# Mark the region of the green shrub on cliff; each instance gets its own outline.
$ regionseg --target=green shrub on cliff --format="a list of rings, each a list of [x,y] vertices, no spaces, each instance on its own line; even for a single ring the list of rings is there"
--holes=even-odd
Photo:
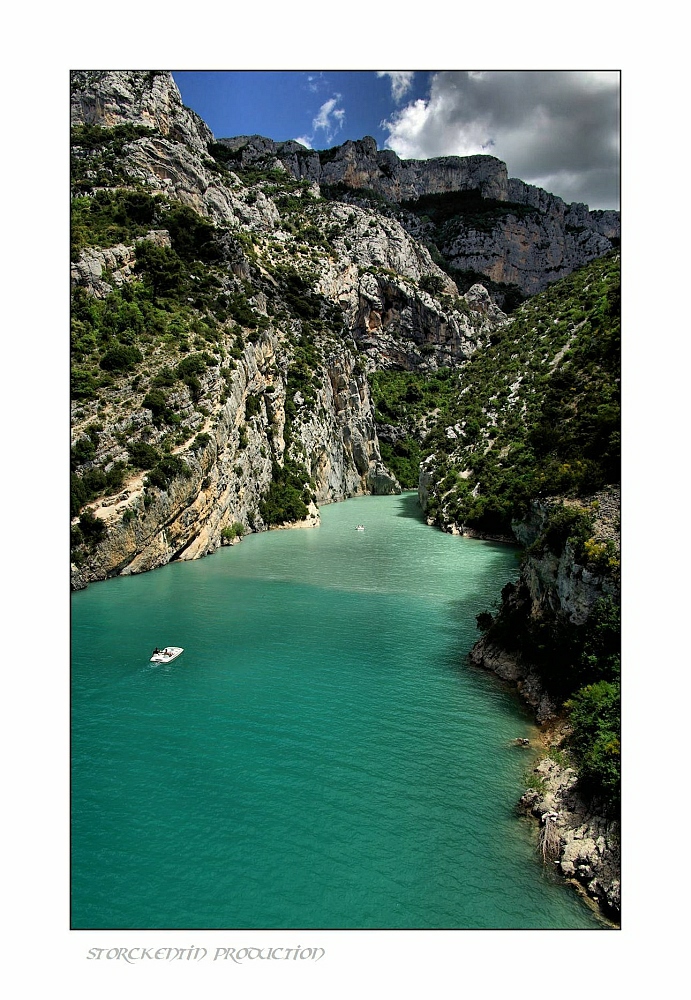
[[[187,261],[199,260],[208,263],[216,261],[220,258],[220,249],[216,241],[216,232],[213,225],[189,207],[181,204],[174,204],[160,216],[160,227],[169,230],[172,246],[178,256]]]
[[[143,360],[143,356],[140,350],[135,346],[118,343],[108,349],[102,357],[99,363],[101,368],[107,371],[114,372],[125,372],[130,370]]]
[[[173,424],[180,419],[175,412],[169,405],[166,395],[159,389],[153,389],[147,393],[142,402],[142,406],[150,410],[152,414],[152,419],[155,426],[159,428],[164,424]]]
[[[245,419],[249,422],[251,418],[261,413],[261,401],[258,395],[250,394],[246,397],[245,408]]]
[[[98,384],[95,377],[90,371],[79,368],[73,368],[71,374],[70,390],[72,399],[77,400],[89,400],[97,397],[97,392]]]
[[[133,466],[138,469],[151,469],[160,461],[161,455],[158,449],[144,441],[139,440],[128,443],[127,448],[130,461]]]
[[[221,537],[227,541],[231,541],[238,537],[241,538],[245,535],[245,529],[242,523],[238,522],[233,522],[232,524],[223,528],[221,532]]]
[[[106,529],[104,522],[99,518],[95,517],[89,510],[80,515],[79,522],[79,529],[83,538],[88,545],[94,546],[105,537]]]
[[[545,528],[530,548],[530,552],[540,556],[546,549],[554,554],[559,555],[568,541],[577,554],[583,551],[586,542],[593,534],[593,523],[592,518],[586,511],[579,507],[560,505],[551,511]]]
[[[84,124],[73,126],[71,136],[71,145],[75,148],[89,150],[100,149],[104,147],[111,147],[114,152],[120,153],[126,144],[141,138],[155,135],[157,130],[153,127],[126,122],[125,123],[110,127],[93,124]]]
[[[421,442],[422,457],[436,452],[436,459],[431,463],[432,487],[441,523],[453,520],[483,531],[509,533],[512,519],[522,516],[533,499],[558,495],[578,497],[619,481],[619,384],[620,379],[619,254],[610,253],[560,281],[522,305],[507,324],[493,335],[489,346],[475,352],[460,372],[459,387],[450,399],[440,394],[435,410],[422,395],[428,427],[432,421],[436,426]],[[443,477],[434,470],[450,457],[457,467],[471,471],[472,493],[461,484],[443,499],[436,484]],[[404,402],[390,400],[390,391],[376,402],[379,419],[388,422],[399,418]],[[444,428],[451,426],[456,437],[449,440]],[[420,403],[409,402],[411,412],[418,413]],[[578,539],[583,551],[588,535]],[[610,551],[601,554],[607,561],[613,556]],[[598,555],[593,548],[588,557],[594,560]]]
[[[419,443],[411,434],[404,438],[400,438],[392,445],[380,439],[380,451],[385,465],[396,477],[404,489],[416,489],[419,481],[419,469],[421,458],[421,449]]]
[[[146,234],[154,222],[158,203],[156,199],[144,191],[113,191],[100,189],[91,197],[77,197],[73,199],[71,210],[71,237],[72,259],[76,261],[81,250],[87,246],[109,247],[119,243],[130,243]]]
[[[135,271],[141,275],[151,291],[151,300],[155,305],[160,296],[175,290],[179,283],[182,275],[182,266],[181,261],[176,252],[170,247],[158,245],[148,240],[142,240],[136,244],[135,250],[136,260]]]
[[[378,423],[401,423],[412,418],[427,417],[429,422],[440,429],[447,419],[451,421],[460,394],[459,372],[446,368],[441,368],[432,373],[393,371],[395,370],[376,371],[370,374],[369,379],[373,402],[375,406]],[[430,454],[429,450],[425,448],[425,453]]]
[[[174,479],[181,476],[185,478],[190,478],[191,471],[185,462],[178,456],[170,455],[165,457],[154,466],[145,478],[145,486],[154,486],[164,490],[171,484]]]
[[[259,504],[259,512],[266,525],[274,525],[303,520],[309,515],[307,504],[312,498],[307,487],[309,477],[305,467],[290,459],[286,459],[284,466],[279,466],[276,462],[272,462],[272,479],[268,492]]]
[[[602,795],[612,804],[618,803],[620,784],[620,688],[618,683],[600,681],[580,689],[566,704],[573,729],[569,741],[579,761],[579,777],[584,789],[592,795]]]
[[[91,468],[81,474],[75,472],[71,473],[70,492],[70,501],[71,517],[76,516],[86,504],[100,496],[111,494],[120,489],[124,480],[126,465],[122,462],[116,462],[107,472],[98,467]]]

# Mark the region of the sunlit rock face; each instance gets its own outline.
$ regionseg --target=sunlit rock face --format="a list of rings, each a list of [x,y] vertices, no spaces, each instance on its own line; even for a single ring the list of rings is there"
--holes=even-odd
[[[184,382],[168,390],[168,400],[181,421],[172,454],[184,460],[186,471],[155,494],[145,488],[146,473],[129,475],[118,493],[91,501],[86,508],[104,524],[107,533],[73,570],[75,587],[118,573],[139,572],[175,559],[198,558],[221,545],[227,526],[240,522],[247,531],[266,528],[259,508],[278,468],[292,460],[306,469],[311,524],[317,521],[314,504],[366,493],[391,493],[401,489],[382,460],[367,374],[382,369],[432,371],[465,363],[507,319],[479,283],[460,296],[457,285],[435,261],[422,238],[425,224],[400,207],[400,202],[456,192],[476,192],[491,204],[521,203],[540,215],[501,219],[493,234],[456,230],[446,247],[451,262],[530,289],[575,263],[578,246],[601,253],[617,227],[616,213],[588,213],[586,206],[567,206],[547,193],[508,178],[505,164],[491,156],[445,157],[427,161],[403,161],[368,137],[321,153],[292,142],[278,143],[257,135],[216,140],[204,122],[184,105],[171,75],[165,72],[80,71],[72,74],[72,126],[111,130],[122,137],[106,189],[147,191],[165,205],[182,204],[213,224],[221,254],[214,271],[221,297],[244,296],[263,324],[260,334],[242,337],[242,351],[227,362],[238,335],[230,319],[224,323],[221,346],[200,379],[203,408]],[[153,448],[170,447],[169,428],[153,426],[144,398],[164,360],[146,347],[137,380],[115,374],[97,400],[73,402],[73,444],[98,425],[96,452],[75,464],[76,475],[128,463],[127,436],[143,435]],[[99,302],[139,281],[134,241],[84,246],[71,262],[72,287]],[[290,373],[304,324],[276,277],[287,267],[303,275],[309,294],[328,306],[313,335],[320,360],[313,363],[311,400],[290,388]],[[328,232],[328,241],[306,244],[286,213],[274,174],[303,182],[293,191],[318,237]],[[97,150],[74,145],[87,186],[96,173]],[[165,249],[172,247],[168,231],[156,225],[139,237]],[[223,168],[213,157],[215,141],[233,154]],[[381,195],[381,212],[364,198],[348,200],[348,193]],[[343,190],[347,200],[324,200],[320,190]],[[246,168],[256,168],[257,180],[247,180]]]

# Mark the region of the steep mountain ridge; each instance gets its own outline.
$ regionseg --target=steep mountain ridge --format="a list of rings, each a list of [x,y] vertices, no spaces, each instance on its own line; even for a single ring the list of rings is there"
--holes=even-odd
[[[466,157],[451,156],[419,161],[401,159],[391,150],[378,151],[376,142],[370,135],[358,140],[350,140],[330,150],[316,151],[303,146],[295,141],[277,142],[261,136],[240,136],[229,139],[219,139],[218,143],[229,151],[234,162],[243,167],[271,162],[273,168],[282,166],[298,179],[328,185],[343,184],[347,187],[372,191],[391,202],[400,202],[426,195],[453,191],[480,190],[482,197],[506,200],[508,192],[508,177],[506,165],[495,157],[480,154]]]
[[[296,181],[284,171],[256,172],[242,178],[218,165],[208,154],[211,133],[195,115],[184,108],[169,73],[76,73],[73,80],[73,487],[73,586],[118,573],[138,572],[177,558],[196,558],[223,544],[235,524],[245,531],[318,517],[314,504],[366,492],[387,493],[401,488],[382,463],[366,372],[374,367],[400,365],[430,369],[470,355],[504,317],[478,289],[460,298],[454,283],[397,221],[361,207],[323,200],[316,186]]]
[[[567,714],[566,735],[591,794],[611,796],[618,782],[618,672],[611,649],[618,626],[619,297],[618,212],[591,212],[507,176],[506,166],[492,156],[403,161],[368,138],[321,152],[256,136],[217,141],[199,117],[185,107],[169,73],[87,71],[72,74],[72,584],[78,588],[116,574],[139,573],[174,560],[199,558],[255,529],[319,523],[318,504],[366,493],[389,493],[416,486],[429,522],[447,531],[518,540],[526,547],[520,580],[505,591],[499,608],[480,617],[485,634],[473,651],[473,661],[515,681],[542,718]],[[588,845],[581,858],[562,819],[562,869],[616,913],[619,890],[610,845],[589,847],[619,836],[615,818],[598,814],[576,837]],[[550,798],[541,785],[527,806],[540,817],[580,795],[574,772]],[[591,876],[598,851],[608,874]],[[507,315],[521,296],[540,293]]]
[[[252,167],[287,170],[294,177],[332,189],[344,198],[373,195],[405,210],[397,213],[398,220],[418,239],[432,241],[451,270],[481,274],[500,284],[517,285],[524,293],[533,294],[591,260],[611,250],[621,237],[618,211],[589,211],[585,203],[566,204],[561,198],[516,178],[509,178],[506,164],[490,155],[436,157],[425,160],[402,160],[391,150],[377,150],[376,141],[370,136],[324,151],[309,150],[294,141],[279,143],[261,136],[244,136],[219,140],[214,150],[225,162],[244,169]],[[442,224],[434,222],[441,208]],[[455,213],[448,221],[450,202]],[[450,197],[470,194],[472,198]]]

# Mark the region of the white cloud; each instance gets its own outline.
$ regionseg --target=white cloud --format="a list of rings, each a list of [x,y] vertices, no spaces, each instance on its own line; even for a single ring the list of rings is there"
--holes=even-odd
[[[490,152],[507,163],[509,174],[550,190],[568,201],[584,201],[592,207],[618,207],[619,169],[619,73],[555,71],[492,71],[478,72],[444,71],[432,76],[429,98],[410,102],[381,124],[389,136],[387,145],[403,158],[422,158]]]
[[[310,149],[312,148],[312,138],[310,137],[300,136],[302,137],[298,137],[293,141],[295,141]]]
[[[414,76],[414,71],[377,71],[376,75],[380,78],[386,77],[390,78],[392,97],[397,104],[411,88]]]
[[[313,120],[312,125],[313,130],[312,139],[317,131],[323,131],[326,142],[331,142],[335,135],[342,127],[345,116],[345,109],[336,106],[341,99],[341,94],[335,94],[332,98],[322,104],[318,113]]]

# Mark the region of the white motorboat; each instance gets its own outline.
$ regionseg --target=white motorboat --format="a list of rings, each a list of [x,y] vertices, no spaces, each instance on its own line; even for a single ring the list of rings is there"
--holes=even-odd
[[[364,525],[360,524],[356,526],[356,530],[360,531],[364,531],[365,529]]]
[[[168,663],[177,658],[184,650],[180,647],[168,646],[161,649],[155,648],[149,662],[156,663]]]

